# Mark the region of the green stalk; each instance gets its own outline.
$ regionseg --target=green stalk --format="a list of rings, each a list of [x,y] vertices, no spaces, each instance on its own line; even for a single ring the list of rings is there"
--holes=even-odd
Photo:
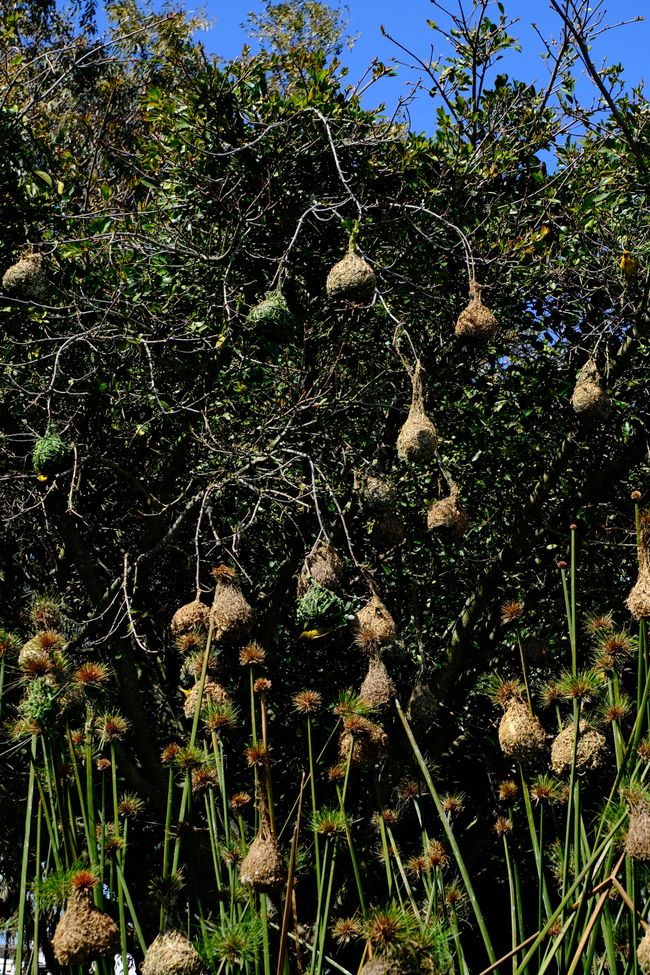
[[[320,863],[319,840],[318,833],[315,825],[317,812],[315,782],[311,726],[311,719],[309,714],[307,714],[307,729],[308,751],[312,811],[312,824],[314,844],[316,875],[317,891],[320,887]],[[349,831],[346,824],[346,832],[349,833]],[[351,841],[348,840],[351,849]]]
[[[3,703],[3,697],[5,677],[5,656],[4,652],[0,658],[0,720],[2,719]]]
[[[34,883],[34,901],[33,905],[34,919],[34,929],[32,959],[32,971],[33,975],[39,975],[38,959],[39,951],[39,925],[38,927],[40,905],[39,904],[39,887],[37,882]],[[35,881],[40,880],[41,860],[41,849],[42,803],[40,800],[37,807],[36,820],[35,868]]]
[[[330,847],[330,842],[327,837],[325,842],[322,865],[321,878],[321,885],[319,889],[317,903],[313,935],[310,969],[311,975],[315,972],[316,960],[316,954],[322,907],[324,892],[324,886],[327,869],[328,854]]]
[[[383,818],[383,808],[376,774],[373,769],[373,782],[375,790],[377,802],[379,819],[379,824],[383,856],[387,880],[387,891],[389,898],[392,890],[393,880],[385,826]]]
[[[37,742],[37,735],[31,735],[31,753],[25,817],[25,825],[23,841],[20,888],[20,898],[18,912],[14,971],[20,975],[22,971],[25,911],[27,900],[27,880],[33,803],[35,788],[35,761]]]
[[[168,774],[168,781],[166,811],[163,847],[163,857],[162,876],[164,880],[168,877],[169,869],[169,859],[171,840],[171,826],[173,807],[174,771],[173,767],[170,763]],[[162,933],[164,929],[164,908],[161,904],[160,912],[159,929]]]
[[[573,524],[570,526],[571,534],[571,638],[572,660],[572,673],[575,678],[577,672],[577,615],[576,592],[576,534],[577,526]]]
[[[117,887],[120,936],[120,945],[124,975],[128,972],[126,919],[123,887],[118,879]],[[120,837],[116,758],[114,741],[110,742],[111,772],[113,807],[113,822],[116,838],[119,842]],[[124,868],[122,849],[118,847],[115,854],[116,861]]]
[[[316,971],[316,975],[321,975],[325,958],[325,942],[328,928],[329,914],[334,878],[337,848],[336,839],[334,841],[331,860],[329,880],[323,915],[321,922],[319,934],[319,950],[318,963]],[[318,929],[313,933],[315,934]]]
[[[504,852],[507,874],[510,903],[510,912],[511,934],[512,949],[516,948],[518,943],[517,932],[517,920],[516,897],[513,880],[512,868],[507,840],[507,834],[503,832],[502,836],[504,848]],[[513,972],[515,972],[517,965],[516,961],[517,955],[513,953],[512,962]]]
[[[401,860],[395,840],[390,827],[386,827],[387,835],[391,845],[403,885],[410,902],[415,917],[419,917],[419,909],[416,902],[409,882]]]
[[[530,715],[533,716],[533,709],[528,676],[523,647],[518,622],[516,625],[516,638],[518,646],[523,679],[526,692]]]
[[[269,941],[269,930],[266,897],[265,893],[260,893],[260,909],[262,920],[263,944],[263,953],[264,971],[265,975],[271,975],[271,967]]]
[[[116,865],[116,869],[118,877],[118,881],[123,890],[126,902],[141,950],[145,956],[147,951],[147,945],[142,932],[130,893],[127,886],[121,864],[117,860]]]

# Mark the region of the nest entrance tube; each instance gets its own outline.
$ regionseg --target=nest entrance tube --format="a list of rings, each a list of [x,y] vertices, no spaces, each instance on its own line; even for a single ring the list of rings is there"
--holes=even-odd
[[[424,405],[423,375],[424,370],[418,358],[411,378],[412,384],[412,398],[411,405],[407,419],[400,431],[397,441],[397,451],[400,458],[405,461],[412,463],[421,463],[428,462],[434,459],[438,443],[437,431],[433,423],[426,413]]]

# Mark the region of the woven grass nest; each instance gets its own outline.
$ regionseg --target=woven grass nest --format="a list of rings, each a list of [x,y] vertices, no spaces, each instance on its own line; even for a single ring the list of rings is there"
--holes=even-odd
[[[260,891],[269,890],[282,884],[285,878],[285,871],[284,866],[277,843],[272,833],[267,815],[262,808],[260,818],[260,828],[240,866],[240,879],[241,883]]]
[[[428,683],[419,679],[414,686],[409,699],[406,712],[406,717],[413,726],[414,730],[425,733],[430,730],[435,722],[437,711],[437,701]]]
[[[330,543],[326,541],[319,541],[306,556],[298,579],[297,590],[298,597],[302,598],[307,591],[312,580],[316,581],[321,586],[334,592],[339,592],[341,587],[340,580],[343,569],[343,561]]]
[[[141,968],[142,975],[201,975],[204,969],[201,959],[193,945],[181,931],[174,930],[158,935],[149,947],[144,961]]]
[[[427,415],[424,408],[423,369],[418,359],[411,378],[412,384],[412,400],[408,416],[398,435],[397,444],[397,451],[400,459],[412,463],[425,463],[434,459],[438,443],[437,431],[433,423]]]
[[[251,309],[245,320],[250,324],[258,326],[274,326],[279,327],[288,324],[291,320],[291,314],[284,296],[279,288],[267,294],[265,298]]]
[[[523,762],[529,762],[538,758],[546,747],[546,734],[538,719],[531,714],[527,704],[516,698],[510,701],[499,723],[498,736],[501,749],[507,757]]]
[[[60,965],[84,965],[103,956],[115,954],[120,949],[120,940],[118,927],[110,917],[96,908],[92,904],[90,891],[78,890],[70,897],[64,914],[58,922],[52,941],[55,958]]]
[[[633,858],[645,862],[650,862],[650,809],[645,803],[631,809],[625,848],[625,852]]]
[[[37,440],[32,453],[32,462],[34,470],[37,474],[49,477],[61,472],[67,465],[70,452],[70,447],[62,439],[56,431],[50,428],[45,435]]]
[[[601,766],[605,759],[607,743],[605,737],[587,724],[585,720],[581,719],[579,725],[579,732],[576,755],[576,769],[583,771],[591,771]],[[574,725],[570,724],[557,735],[552,744],[551,751],[551,767],[556,774],[561,774],[571,769],[574,745]]]
[[[427,526],[429,530],[436,530],[440,529],[447,530],[458,537],[463,537],[470,523],[469,518],[460,500],[458,487],[451,481],[449,495],[433,503],[427,511]]]
[[[627,599],[626,604],[636,621],[650,617],[650,512],[641,513],[638,552],[638,573],[636,582]]]
[[[44,297],[47,291],[47,283],[43,256],[39,254],[28,254],[20,259],[5,271],[2,280],[2,291],[29,299],[39,300]]]
[[[329,297],[336,300],[343,300],[355,303],[366,304],[371,300],[376,289],[376,277],[374,271],[367,262],[353,251],[349,251],[344,258],[332,267],[327,277],[326,288]]]
[[[362,717],[355,717],[350,727],[346,727],[339,738],[339,755],[342,762],[347,762],[349,757],[351,765],[357,767],[370,765],[378,761],[386,749],[388,742],[388,736],[382,728],[374,722]]]
[[[191,602],[182,606],[175,612],[171,622],[171,631],[175,636],[179,636],[194,630],[207,631],[209,627],[210,615],[210,610],[208,606],[201,602],[198,596]]]
[[[396,693],[395,686],[383,662],[377,654],[373,654],[370,660],[368,670],[360,689],[359,696],[366,704],[379,709],[384,708],[390,704]]]
[[[390,481],[374,475],[370,475],[366,478],[363,490],[363,495],[365,500],[369,507],[379,510],[389,509],[395,499],[395,487]]]
[[[361,970],[360,975],[403,975],[403,970],[396,960],[388,957],[376,955],[365,964]]]
[[[579,372],[571,399],[572,408],[579,418],[591,422],[602,422],[607,419],[610,411],[610,402],[602,387],[602,381],[594,359],[589,359]]]
[[[249,634],[253,620],[253,613],[251,607],[243,595],[240,586],[235,570],[223,564],[212,571],[216,581],[215,596],[211,612],[211,618],[214,625],[215,640],[230,643],[242,641]]]
[[[206,680],[204,683],[201,706],[201,710],[211,704],[218,706],[230,701],[229,695],[221,685],[212,681]],[[199,683],[197,682],[191,689],[184,703],[184,713],[186,718],[190,718],[194,716],[198,701]]]
[[[498,324],[495,316],[491,310],[484,305],[481,299],[481,287],[475,280],[471,280],[469,286],[469,302],[459,315],[455,327],[455,336],[486,342],[493,338],[498,328]]]
[[[369,601],[357,612],[355,622],[357,645],[371,653],[381,646],[394,640],[396,635],[396,626],[393,618],[377,594],[373,593]]]
[[[650,972],[650,929],[648,929],[639,943],[637,950],[637,959],[640,967],[643,972]]]

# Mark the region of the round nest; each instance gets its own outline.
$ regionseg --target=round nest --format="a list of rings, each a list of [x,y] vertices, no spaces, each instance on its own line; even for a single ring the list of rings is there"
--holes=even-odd
[[[381,551],[388,551],[402,544],[405,538],[405,529],[403,524],[399,517],[392,512],[388,511],[380,512],[379,517],[374,521],[371,531],[371,539],[376,548]]]
[[[633,858],[646,862],[650,861],[650,809],[646,806],[642,806],[631,811],[625,847],[625,852]]]
[[[359,696],[364,702],[372,707],[383,708],[390,704],[396,693],[395,686],[384,664],[378,655],[373,655],[370,660],[368,671],[360,689]]]
[[[373,594],[370,600],[356,613],[356,642],[363,649],[372,650],[395,639],[396,633],[396,626],[393,618],[377,595]]]
[[[328,275],[326,285],[328,296],[333,299],[340,299],[357,303],[367,304],[372,298],[376,289],[376,279],[374,271],[363,258],[353,252],[349,252],[343,259],[333,266]]]
[[[515,699],[510,702],[499,723],[498,736],[501,749],[506,756],[522,762],[527,762],[535,759],[542,753],[546,745],[546,736],[543,728],[538,719],[531,715],[528,706],[521,701]]]
[[[360,975],[403,975],[403,971],[395,959],[375,955],[374,957],[365,964],[361,970]]]
[[[198,630],[207,631],[209,627],[210,615],[210,608],[197,598],[191,602],[182,606],[175,612],[171,622],[171,631],[176,636],[182,635],[194,629]]]
[[[481,286],[475,281],[471,281],[469,289],[470,293],[470,298],[469,302],[459,315],[455,327],[455,335],[459,337],[488,342],[495,334],[498,328],[498,324],[493,312],[482,303],[481,296]]]
[[[284,865],[277,844],[270,831],[267,823],[263,823],[240,866],[240,880],[242,884],[249,886],[256,890],[264,890],[275,887],[283,883],[285,875]]]
[[[412,691],[407,705],[406,716],[415,729],[421,733],[429,732],[434,723],[437,711],[437,701],[428,684],[418,680]]]
[[[458,490],[453,486],[450,495],[432,504],[429,508],[427,514],[427,526],[429,530],[445,529],[462,538],[469,526],[469,518],[459,499]]]
[[[184,934],[179,931],[171,931],[158,935],[149,947],[144,961],[141,968],[142,975],[199,975],[203,970],[203,965],[201,959],[196,950]]]
[[[86,965],[90,962],[106,955],[111,955],[119,951],[120,943],[119,931],[115,923],[110,917],[93,906],[88,891],[78,891],[70,898],[65,912],[58,923],[52,941],[52,946],[56,960],[61,966],[76,965]]]
[[[8,293],[14,293],[23,297],[37,300],[45,296],[47,287],[43,256],[39,254],[32,254],[24,257],[5,271],[2,280],[2,290]]]
[[[211,612],[211,618],[215,628],[215,640],[229,643],[241,641],[248,635],[252,626],[253,614],[251,607],[243,595],[238,582],[232,575],[222,575],[217,581],[215,597]]]
[[[584,771],[590,771],[599,767],[604,761],[606,746],[606,738],[588,725],[583,718],[579,725],[579,734],[576,755],[576,769]],[[560,774],[571,769],[574,744],[574,725],[570,724],[559,733],[552,743],[551,752],[551,767],[556,774]]]
[[[364,499],[371,508],[382,510],[390,506],[395,498],[395,490],[393,485],[388,480],[375,476],[371,475],[366,478],[364,489]]]
[[[260,302],[249,311],[246,319],[249,324],[263,326],[268,325],[281,326],[286,324],[290,321],[291,315],[285,297],[279,289],[270,293]]]
[[[222,686],[218,683],[206,680],[204,684],[202,697],[201,710],[211,704],[218,706],[225,703],[229,702],[230,699],[228,694]],[[197,682],[191,689],[184,703],[184,713],[186,718],[190,718],[194,716],[198,701],[199,682]]]
[[[590,359],[580,371],[578,375],[571,399],[571,404],[574,411],[581,419],[598,422],[604,421],[610,413],[610,402],[601,385],[601,378],[594,360]]]
[[[320,541],[306,557],[298,581],[297,591],[299,599],[305,595],[312,579],[321,586],[334,592],[340,591],[340,579],[343,568],[343,562],[333,546],[328,542]]]
[[[412,378],[412,401],[407,419],[400,431],[397,440],[397,451],[400,459],[412,463],[424,463],[434,459],[438,443],[437,433],[433,423],[426,414],[424,407],[423,377],[423,370],[418,360]]]
[[[638,551],[638,573],[637,580],[627,599],[626,604],[636,621],[646,618],[650,618],[650,558],[649,554],[650,542],[650,513],[644,512],[640,518],[640,533]]]
[[[70,449],[57,433],[48,431],[43,437],[37,440],[32,453],[32,460],[34,471],[38,474],[48,477],[63,471],[67,465]]]
[[[388,745],[388,737],[382,728],[376,723],[364,718],[358,717],[354,719],[354,727],[343,731],[339,740],[339,755],[342,762],[347,762],[352,746],[352,752],[350,760],[352,766],[366,766],[377,761]]]
[[[650,930],[647,930],[640,942],[639,942],[637,950],[637,959],[640,967],[643,972],[650,972]]]

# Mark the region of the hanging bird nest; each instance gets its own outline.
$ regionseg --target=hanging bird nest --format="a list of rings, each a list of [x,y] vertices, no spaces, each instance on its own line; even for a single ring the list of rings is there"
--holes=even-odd
[[[639,621],[650,617],[650,512],[643,512],[640,518],[640,528],[638,546],[638,571],[637,580],[627,599],[626,603],[635,620]]]
[[[158,935],[147,950],[146,956],[141,968],[142,975],[201,975],[204,969],[200,956],[185,934],[180,931],[174,930]]]
[[[435,723],[438,707],[438,703],[428,683],[418,679],[412,691],[407,705],[406,716],[414,729],[422,734],[427,733]]]
[[[347,720],[339,740],[339,755],[342,762],[346,763],[350,759],[351,765],[358,767],[373,764],[379,760],[386,749],[388,742],[388,737],[384,730],[376,723],[365,718],[356,716]]]
[[[374,271],[364,259],[351,250],[346,254],[344,258],[332,267],[327,277],[326,288],[328,296],[335,300],[342,300],[360,304],[366,304],[370,302],[376,289],[376,277]]]
[[[282,327],[291,321],[291,314],[285,298],[282,292],[279,288],[267,294],[265,298],[251,309],[245,319],[249,324],[263,327],[268,326]]]
[[[630,816],[625,848],[625,852],[633,858],[645,862],[650,861],[650,808],[644,804],[640,804],[632,809]]]
[[[495,316],[491,310],[484,305],[481,299],[481,286],[473,278],[469,285],[469,302],[459,315],[455,327],[455,336],[486,342],[493,338],[498,328],[498,324]]]
[[[175,612],[171,622],[171,631],[176,636],[180,636],[193,630],[206,631],[209,629],[210,616],[210,610],[208,606],[201,602],[197,593],[197,597],[191,602],[182,606]]]
[[[377,594],[373,593],[372,598],[356,613],[356,642],[359,647],[371,653],[381,646],[394,640],[396,635],[396,626],[393,618]]]
[[[47,281],[45,272],[44,259],[41,254],[29,254],[24,256],[5,271],[2,280],[2,290],[7,293],[38,301],[47,294]]]
[[[276,839],[273,835],[265,806],[262,802],[260,810],[260,825],[259,830],[240,866],[240,880],[242,884],[252,887],[255,891],[265,891],[276,887],[283,883],[285,876],[285,870]]]
[[[365,964],[361,970],[360,975],[404,975],[402,968],[394,958],[390,957],[376,955]]]
[[[516,698],[512,698],[509,703],[499,723],[498,736],[501,749],[506,756],[522,762],[529,762],[537,759],[546,747],[546,734],[538,719],[531,714],[527,704]]]
[[[607,419],[610,411],[610,402],[602,387],[602,381],[594,359],[590,358],[579,372],[571,399],[572,408],[579,418],[591,422],[602,422]]]
[[[396,693],[395,686],[383,662],[377,654],[373,654],[370,659],[368,671],[360,689],[359,696],[363,702],[374,708],[382,709],[390,704]]]
[[[53,428],[49,428],[45,435],[37,440],[32,453],[33,468],[36,473],[45,477],[49,477],[61,472],[67,465],[70,448]]]
[[[605,737],[587,724],[585,720],[581,719],[579,725],[579,732],[576,755],[576,769],[585,772],[595,770],[603,764],[605,758],[607,745]],[[553,741],[551,749],[551,765],[554,772],[558,775],[570,770],[573,758],[575,729],[573,722],[560,732]]]
[[[230,702],[230,697],[224,688],[218,683],[206,680],[204,683],[201,705],[201,711],[211,704],[217,706]],[[191,689],[185,700],[183,709],[186,718],[190,718],[194,716],[198,701],[199,683],[197,682]]]
[[[215,596],[211,612],[211,619],[214,625],[215,637],[217,641],[230,643],[242,641],[251,630],[253,619],[253,613],[250,605],[242,594],[235,570],[225,565],[221,565],[212,571],[216,582]]]
[[[326,541],[318,541],[305,558],[301,572],[298,579],[297,590],[298,598],[303,598],[309,587],[312,580],[321,586],[334,592],[339,592],[341,588],[340,580],[343,569],[343,561],[331,544]]]
[[[423,377],[423,369],[418,359],[411,378],[412,384],[412,398],[411,405],[407,419],[400,431],[397,441],[397,451],[400,459],[412,463],[425,463],[434,459],[438,442],[437,432],[433,423],[426,414],[424,406]]]
[[[57,962],[62,966],[75,965],[84,966],[93,961],[102,957],[115,954],[120,949],[120,939],[118,927],[110,917],[96,908],[92,904],[90,891],[78,889],[69,899],[65,912],[58,923],[52,941],[52,945]]]
[[[643,973],[650,972],[650,929],[648,929],[639,943],[637,950],[637,961]]]
[[[460,500],[458,488],[454,482],[450,482],[450,495],[435,502],[429,508],[427,514],[427,526],[429,530],[446,529],[461,538],[469,526],[469,518]]]
[[[393,484],[386,479],[374,475],[370,475],[366,478],[363,490],[363,495],[366,502],[369,507],[377,510],[383,510],[389,508],[395,500],[395,489]]]

